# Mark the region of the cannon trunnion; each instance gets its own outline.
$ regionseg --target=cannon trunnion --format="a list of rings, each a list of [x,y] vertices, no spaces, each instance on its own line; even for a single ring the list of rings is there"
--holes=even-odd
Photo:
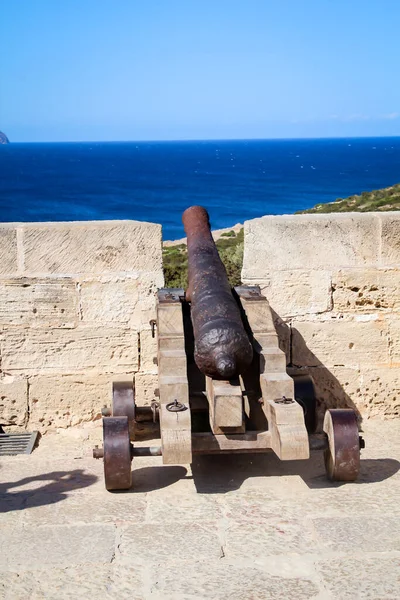
[[[313,380],[307,375],[297,376],[286,368],[286,356],[280,348],[269,303],[257,287],[240,286],[234,292],[239,312],[253,351],[252,361],[248,369],[236,378],[223,380],[205,376],[195,363],[193,327],[190,313],[191,307],[182,289],[163,289],[158,292],[157,317],[153,332],[158,338],[159,399],[148,407],[136,407],[132,381],[114,381],[111,408],[103,410],[104,447],[93,450],[94,457],[104,459],[105,484],[108,490],[129,489],[132,484],[131,462],[134,457],[162,455],[164,464],[190,464],[195,454],[258,453],[272,450],[281,460],[300,460],[309,458],[311,450],[324,451],[327,476],[334,481],[354,481],[358,475],[363,440],[359,435],[356,414],[352,409],[331,409],[326,411],[322,433],[314,434],[316,401]],[[158,422],[161,443],[155,446],[134,445],[135,432],[141,421]]]

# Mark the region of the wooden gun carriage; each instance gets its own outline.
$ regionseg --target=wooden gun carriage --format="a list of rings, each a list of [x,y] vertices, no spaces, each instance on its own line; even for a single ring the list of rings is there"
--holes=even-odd
[[[189,294],[182,289],[163,289],[158,292],[157,317],[152,329],[158,340],[158,363],[159,377],[158,400],[150,407],[136,407],[132,381],[113,383],[112,408],[103,412],[104,447],[93,451],[94,458],[104,458],[105,485],[108,490],[129,489],[132,484],[131,460],[135,457],[161,455],[164,464],[190,464],[195,454],[258,453],[272,450],[282,461],[309,459],[311,450],[324,450],[327,476],[332,480],[351,481],[357,479],[363,442],[359,434],[356,415],[352,409],[328,409],[325,414],[322,434],[316,434],[316,400],[313,382],[310,376],[287,370],[285,353],[280,349],[272,313],[268,302],[257,286],[239,286],[231,293],[246,337],[244,343],[236,323],[226,326],[220,316],[235,312],[230,304],[228,313],[224,303],[226,296],[212,297],[213,289],[218,286],[215,280],[223,276],[205,227],[191,238],[187,226],[189,259]],[[161,445],[149,447],[137,446],[133,443],[137,421],[155,416],[159,418]],[[193,273],[202,273],[201,286],[214,278],[212,289],[200,289]],[[208,345],[202,355],[199,340],[205,323]],[[192,315],[197,301],[202,309],[208,303],[207,314]],[[219,317],[213,330],[208,326],[217,312]],[[250,351],[242,352],[247,340],[251,343]],[[207,361],[213,352],[216,358],[212,366]],[[202,219],[205,215],[195,213],[196,223]],[[236,368],[240,360],[246,361],[244,368]],[[196,263],[196,252],[203,262],[200,266]],[[223,373],[234,374],[225,379]],[[204,254],[208,263],[204,269]],[[237,342],[235,351],[232,339]]]

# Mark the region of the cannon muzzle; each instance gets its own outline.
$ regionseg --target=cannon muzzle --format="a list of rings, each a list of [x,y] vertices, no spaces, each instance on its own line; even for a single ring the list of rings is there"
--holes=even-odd
[[[192,206],[183,213],[183,222],[187,237],[189,286],[185,297],[191,302],[191,316],[193,325],[195,344],[194,358],[199,370],[210,378],[227,380],[236,377],[247,369],[252,360],[253,350],[243,325],[239,308],[233,296],[225,268],[220,258],[210,231],[209,217],[207,211],[202,206]]]

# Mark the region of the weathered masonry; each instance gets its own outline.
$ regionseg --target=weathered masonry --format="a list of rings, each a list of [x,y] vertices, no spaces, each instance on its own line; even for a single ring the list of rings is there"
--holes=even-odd
[[[52,428],[66,427],[99,418],[101,407],[108,403],[112,378],[119,375],[134,375],[138,402],[142,404],[152,400],[157,386],[156,348],[149,322],[155,316],[156,292],[163,284],[160,225],[133,221],[27,224],[4,224],[0,226],[0,313],[1,343],[0,416],[2,420],[42,431]]]
[[[101,406],[109,404],[111,380],[119,376],[135,376],[137,404],[151,404],[157,386],[157,341],[152,335],[150,321],[156,317],[156,290],[163,287],[161,229],[160,225],[131,221],[106,221],[102,222],[9,224],[0,225],[0,420],[42,431],[74,425],[100,418]],[[326,407],[341,406],[356,407],[363,416],[392,418],[400,414],[400,214],[387,212],[265,217],[246,222],[243,283],[260,285],[274,312],[281,345],[286,354],[288,364],[312,373],[321,400]]]
[[[259,284],[275,313],[282,346],[286,353],[288,363],[311,373],[316,384],[319,397],[327,407],[338,406],[356,407],[364,418],[376,416],[390,418],[400,415],[400,212],[354,213],[262,217],[245,223],[245,250],[242,276],[244,283]]]

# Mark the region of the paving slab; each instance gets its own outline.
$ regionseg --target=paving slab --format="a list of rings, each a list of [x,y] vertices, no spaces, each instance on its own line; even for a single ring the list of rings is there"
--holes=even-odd
[[[371,558],[366,557],[361,559],[348,561],[348,559],[334,560],[320,563],[317,568],[321,573],[324,581],[332,596],[344,600],[352,600],[356,598],[361,600],[398,600],[400,593],[400,562],[399,557],[388,557],[384,555]]]
[[[331,483],[326,480],[322,453],[313,454],[310,460],[281,462],[273,454],[259,455],[196,457],[192,465],[163,466],[161,457],[135,458],[133,462],[133,488],[127,492],[108,493],[104,487],[102,461],[95,461],[90,454],[93,444],[101,442],[101,424],[45,435],[30,456],[3,457],[0,461],[0,599],[84,599],[175,600],[228,599],[247,600],[274,599],[297,600],[398,599],[400,593],[400,420],[386,421],[365,421],[363,434],[367,445],[362,454],[360,478],[354,484]],[[157,439],[143,444],[157,445]]]
[[[177,564],[166,564],[159,567],[152,573],[152,589],[161,593],[161,597],[170,600],[178,598],[184,598],[188,600],[208,599],[214,600],[285,600],[290,597],[300,600],[317,599],[319,591],[317,585],[309,579],[296,577],[288,578],[274,577],[262,570],[251,568],[244,568],[236,565],[221,563],[210,565],[198,562],[192,564],[189,568],[183,569]]]
[[[50,567],[54,566],[67,567],[72,565],[101,562],[109,563],[114,558],[116,531],[114,525],[97,525],[79,525],[23,527],[16,529],[3,529],[0,541],[0,570],[20,571],[37,569],[46,566]]]

